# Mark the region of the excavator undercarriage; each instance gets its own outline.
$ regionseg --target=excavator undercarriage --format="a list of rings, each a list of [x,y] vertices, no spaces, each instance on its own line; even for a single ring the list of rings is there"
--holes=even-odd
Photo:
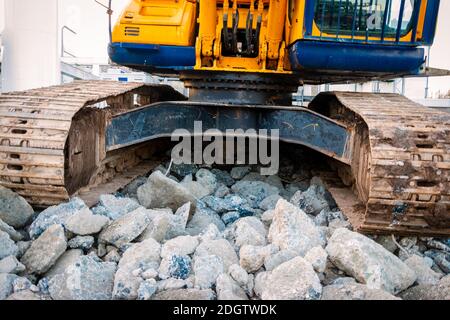
[[[399,95],[334,92],[324,93],[315,98],[308,108],[274,105],[276,99],[266,91],[259,97],[257,89],[235,94],[269,100],[262,104],[227,104],[220,102],[201,101],[201,89],[198,81],[194,81],[193,99],[188,100],[169,86],[97,81],[80,81],[65,85],[0,95],[0,184],[15,191],[35,206],[48,206],[60,203],[75,195],[85,196],[93,206],[96,200],[90,193],[97,189],[103,192],[112,192],[151,170],[156,164],[151,154],[160,147],[157,138],[169,137],[175,129],[193,130],[195,121],[202,121],[203,129],[279,129],[280,140],[307,146],[329,157],[337,176],[323,177],[337,203],[357,230],[369,233],[387,233],[446,236],[450,234],[450,114],[423,107]],[[224,88],[217,84],[212,85],[220,93]]]

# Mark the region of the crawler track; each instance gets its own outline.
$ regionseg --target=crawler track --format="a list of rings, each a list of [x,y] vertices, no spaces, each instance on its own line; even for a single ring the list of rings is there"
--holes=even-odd
[[[105,137],[106,128],[113,116],[158,102],[184,100],[183,96],[169,86],[99,81],[80,81],[65,85],[0,95],[0,184],[17,192],[34,206],[47,206],[57,204],[76,194],[82,197],[90,204],[94,204],[98,194],[113,192],[122,187],[134,178],[147,172],[157,164],[152,153],[161,146],[154,142],[141,143],[107,152]],[[450,114],[426,108],[398,95],[389,94],[343,93],[322,93],[311,103],[310,108],[332,119],[346,127],[351,137],[344,156],[334,162],[341,182],[337,183],[336,175],[327,173],[324,177],[337,203],[357,229],[363,232],[450,236]]]
[[[348,93],[336,92],[321,95],[311,103],[312,108],[336,119],[345,122],[355,130],[353,150],[348,150],[352,160],[351,168],[340,166],[340,175],[347,184],[353,184],[363,206],[349,196],[348,191],[342,188],[334,188],[338,202],[349,211],[360,231],[412,234],[450,235],[450,114],[421,106],[400,95],[388,94]]]
[[[4,94],[0,95],[0,184],[15,191],[32,204],[38,206],[47,206],[60,203],[83,187],[92,187],[110,180],[119,173],[135,166],[148,156],[137,146],[116,152],[106,153],[104,136],[106,125],[111,116],[143,105],[166,100],[179,100],[185,98],[169,86],[99,81],[78,81],[70,84],[20,92]]]

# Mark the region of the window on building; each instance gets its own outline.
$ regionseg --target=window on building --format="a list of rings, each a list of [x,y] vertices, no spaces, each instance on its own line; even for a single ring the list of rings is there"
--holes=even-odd
[[[315,21],[321,32],[334,35],[344,34],[345,35],[365,36],[368,34],[371,36],[381,36],[384,25],[384,33],[385,37],[396,37],[400,19],[400,36],[404,36],[412,29],[414,10],[419,10],[417,0],[316,0],[315,15]]]

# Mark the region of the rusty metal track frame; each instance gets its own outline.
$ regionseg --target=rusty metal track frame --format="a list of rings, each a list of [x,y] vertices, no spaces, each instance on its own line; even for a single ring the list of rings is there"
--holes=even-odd
[[[54,205],[66,200],[80,188],[86,185],[97,185],[111,179],[117,174],[139,163],[140,156],[138,148],[127,149],[120,153],[106,153],[104,137],[106,125],[113,115],[151,103],[170,100],[185,100],[185,97],[167,85],[148,85],[140,83],[125,83],[105,81],[77,81],[69,84],[0,95],[0,184],[15,191],[32,204],[38,206]]]
[[[393,94],[381,94],[338,92],[320,94],[309,106],[314,110],[341,121],[352,123],[357,133],[352,155],[351,173],[355,190],[364,206],[355,206],[350,215],[364,215],[357,227],[359,231],[371,233],[393,233],[442,236],[450,236],[450,114],[427,108],[399,95]],[[337,194],[337,198],[342,198],[341,207],[346,206],[345,201],[348,197]],[[343,179],[349,181],[348,177]]]

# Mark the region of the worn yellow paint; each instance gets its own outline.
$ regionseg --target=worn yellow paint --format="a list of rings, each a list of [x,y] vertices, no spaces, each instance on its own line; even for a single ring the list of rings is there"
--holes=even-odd
[[[305,10],[306,0],[203,0],[199,1],[193,0],[130,0],[130,3],[122,15],[119,22],[114,28],[112,37],[114,42],[122,42],[196,47],[196,70],[229,71],[271,73],[291,73],[289,60],[286,55],[288,46],[305,37]],[[252,28],[256,31],[258,15],[262,20],[260,33],[258,57],[224,56],[222,49],[222,40],[223,19],[224,15],[228,14],[228,27],[232,28],[232,14],[239,11],[239,29],[245,29],[248,15],[253,14],[254,18]],[[417,40],[421,40],[426,12],[427,0],[423,0],[421,4],[417,34]],[[313,37],[336,38],[336,35],[322,32],[314,21],[311,33]],[[411,41],[413,35],[411,31],[399,40],[405,42]],[[341,34],[338,39],[351,39],[350,35]],[[354,36],[354,39],[365,40],[365,36]],[[379,37],[369,36],[369,40],[379,40]],[[394,41],[395,39],[386,37],[385,41]]]
[[[195,42],[196,8],[196,0],[131,0],[129,4],[121,16],[119,23],[115,25],[112,35],[113,42],[171,45],[180,46],[193,46]]]

